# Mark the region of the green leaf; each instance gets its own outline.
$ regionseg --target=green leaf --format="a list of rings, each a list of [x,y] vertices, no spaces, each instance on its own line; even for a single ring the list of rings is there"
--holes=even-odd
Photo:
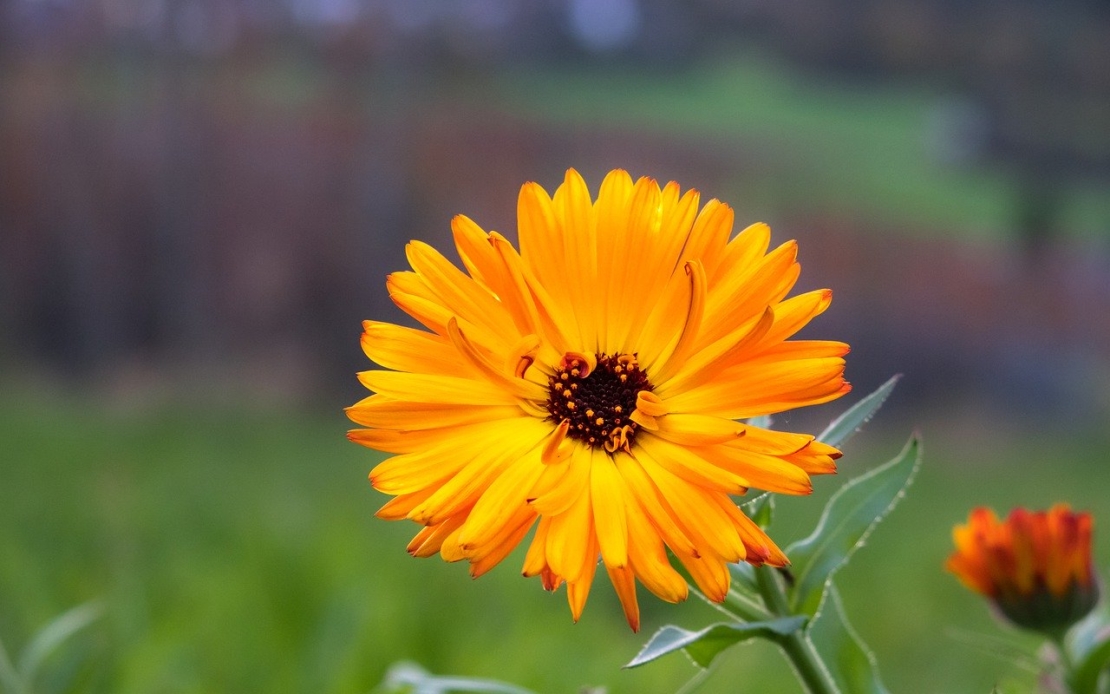
[[[417,665],[407,662],[400,662],[391,666],[378,690],[386,694],[447,694],[451,692],[458,692],[492,694],[534,694],[534,692],[512,685],[486,679],[463,677],[442,677],[433,675]]]
[[[717,623],[694,633],[669,624],[657,631],[643,648],[625,667],[630,668],[642,665],[677,650],[684,650],[699,667],[707,668],[721,651],[735,644],[755,638],[765,638],[776,640],[803,628],[808,619],[802,615],[759,622],[735,623]]]
[[[1096,694],[1101,673],[1110,665],[1110,625],[1101,609],[1076,626],[1069,646],[1070,656],[1074,664],[1070,678],[1072,691],[1076,694]]]
[[[902,375],[898,374],[892,377],[876,390],[850,408],[835,420],[817,437],[819,441],[832,446],[838,446],[847,441],[867,423],[891,393]]]
[[[848,621],[838,592],[834,586],[830,584],[824,610],[811,622],[808,632],[811,641],[828,667],[842,694],[890,694],[880,680],[875,656],[863,642]]]
[[[848,482],[831,497],[814,532],[808,537],[788,547],[786,553],[791,558],[794,581],[790,594],[790,606],[795,613],[813,616],[818,612],[826,589],[834,573],[845,564],[851,555],[864,541],[878,522],[894,507],[913,478],[920,461],[920,443],[915,434],[899,455],[892,460]]]
[[[1104,601],[1072,628],[1063,644],[1068,649],[1068,658],[1073,664],[1071,678],[1071,689],[1078,694],[1092,694],[1098,691],[1099,676],[1110,664],[1110,615],[1110,609]]]
[[[64,642],[72,636],[102,616],[103,608],[99,601],[92,601],[73,608],[57,617],[37,632],[20,656],[17,668],[22,679],[30,687],[43,661]]]

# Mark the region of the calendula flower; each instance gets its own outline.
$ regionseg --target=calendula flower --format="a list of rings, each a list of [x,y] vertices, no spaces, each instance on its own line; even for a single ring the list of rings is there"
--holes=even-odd
[[[571,169],[552,197],[534,182],[523,185],[518,202],[519,253],[507,239],[459,215],[451,223],[464,272],[427,244],[415,241],[406,247],[413,271],[393,273],[386,282],[392,300],[428,330],[367,320],[361,344],[370,359],[389,370],[365,370],[358,378],[373,394],[347,410],[352,420],[367,428],[350,431],[351,440],[394,455],[369,473],[374,488],[394,496],[376,515],[386,519],[409,519],[424,526],[407,548],[412,555],[469,561],[475,577],[502,561],[535,528],[523,564],[524,576],[539,576],[549,591],[565,582],[573,618],[580,618],[600,557],[634,630],[640,625],[635,580],[667,602],[685,599],[688,585],[668,560],[668,547],[708,597],[721,602],[729,588],[728,562],[785,565],[787,557],[730,499],[752,487],[787,494],[808,494],[811,474],[833,473],[839,452],[807,435],[774,431],[735,421],[828,401],[845,393],[843,342],[787,340],[830,305],[831,293],[824,289],[785,299],[799,275],[796,244],[790,241],[768,252],[770,231],[763,223],[748,227],[731,240],[734,211],[714,199],[699,209],[699,194],[616,170],[606,176],[594,201],[580,174]]]
[[[1020,626],[1049,633],[1057,633],[1085,616],[1097,602],[1098,591],[1091,565],[1092,518],[1086,513],[1073,513],[1067,504],[1057,504],[1046,512],[1031,512],[1021,508],[1013,510],[1004,521],[1000,521],[992,510],[978,507],[971,512],[967,525],[957,526],[953,532],[956,550],[947,561],[946,568],[955,574],[968,588],[989,598],[1008,619]]]

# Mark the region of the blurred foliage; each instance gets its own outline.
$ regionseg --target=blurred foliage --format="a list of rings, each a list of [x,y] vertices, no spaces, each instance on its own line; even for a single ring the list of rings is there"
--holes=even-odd
[[[645,598],[643,635],[629,633],[613,594],[600,585],[581,624],[572,624],[562,595],[548,595],[513,569],[520,556],[476,582],[467,579],[465,567],[409,558],[403,549],[413,529],[372,518],[382,500],[364,481],[375,455],[346,442],[341,414],[274,409],[77,399],[23,393],[0,401],[0,435],[7,451],[0,465],[0,639],[13,648],[26,643],[43,624],[70,606],[102,596],[107,614],[85,632],[93,666],[75,680],[74,692],[367,692],[384,678],[388,664],[408,659],[435,673],[497,679],[547,694],[603,685],[612,693],[676,690],[696,671],[680,658],[633,671],[620,669],[660,625],[677,620],[692,628],[718,621],[719,614],[696,600],[678,607]],[[1011,431],[950,412],[930,423],[930,462],[903,503],[838,580],[846,610],[863,638],[874,647],[891,691],[988,691],[994,683],[1014,678],[1029,687],[1033,679],[1002,660],[983,658],[949,633],[994,632],[988,612],[940,568],[950,548],[949,531],[974,504],[1043,505],[1062,498],[1093,512],[1098,522],[1110,518],[1110,501],[1090,479],[1100,474],[1107,433],[1062,437],[1047,431]],[[739,679],[749,691],[794,691],[797,685],[772,645],[754,644],[735,651],[703,682],[702,693],[733,691]],[[907,424],[880,420],[847,446],[841,473],[851,477],[898,450]],[[840,480],[818,480],[815,498],[778,498],[775,538],[782,544],[805,535]],[[1096,559],[1110,556],[1104,535],[1096,535]]]

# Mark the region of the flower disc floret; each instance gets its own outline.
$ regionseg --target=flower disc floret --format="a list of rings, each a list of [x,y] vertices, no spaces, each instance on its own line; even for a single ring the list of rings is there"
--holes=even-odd
[[[629,418],[635,410],[639,393],[643,391],[651,392],[654,388],[637,362],[636,355],[613,355],[597,354],[593,360],[575,355],[567,355],[548,380],[549,393],[547,407],[552,422],[568,422],[567,436],[584,442],[593,447],[600,447],[613,454],[618,450],[629,452],[639,425]]]

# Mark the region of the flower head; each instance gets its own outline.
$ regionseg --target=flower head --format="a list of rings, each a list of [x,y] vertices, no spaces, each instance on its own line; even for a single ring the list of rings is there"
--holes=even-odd
[[[945,564],[968,588],[989,598],[1009,620],[1020,626],[1052,633],[1071,625],[1087,614],[1097,601],[1098,591],[1091,565],[1092,520],[1088,513],[1073,513],[1067,504],[1057,504],[1046,512],[1031,512],[1021,508],[1013,510],[1005,521],[1000,521],[992,510],[978,507],[972,511],[967,525],[956,527],[953,532],[956,549]]]
[[[787,557],[730,499],[752,487],[786,494],[808,494],[811,474],[833,473],[839,452],[807,435],[774,431],[735,421],[831,400],[845,393],[843,342],[788,339],[830,305],[831,293],[822,289],[786,299],[799,274],[794,241],[769,251],[770,229],[758,223],[731,238],[734,211],[713,199],[699,209],[699,194],[616,170],[606,176],[594,201],[579,173],[571,169],[552,197],[534,182],[522,186],[518,206],[519,253],[499,232],[488,233],[462,215],[451,222],[464,272],[425,243],[413,241],[406,249],[413,271],[390,274],[386,284],[394,302],[428,330],[367,320],[361,344],[369,358],[386,369],[359,373],[362,384],[375,393],[347,410],[351,419],[364,427],[348,434],[357,443],[393,454],[369,474],[373,487],[394,497],[377,512],[384,519],[410,519],[423,526],[408,548],[412,555],[469,561],[475,577],[502,561],[532,531],[522,571],[552,590],[565,582],[573,618],[580,617],[600,557],[634,630],[640,625],[634,582],[672,603],[687,597],[687,583],[668,561],[668,548],[710,599],[723,600],[729,585],[728,562],[785,565]]]

